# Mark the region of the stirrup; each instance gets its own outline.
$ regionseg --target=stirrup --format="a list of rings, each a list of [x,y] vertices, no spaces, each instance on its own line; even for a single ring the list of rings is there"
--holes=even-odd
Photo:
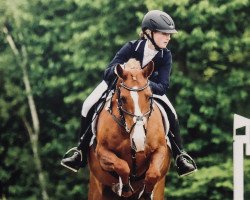
[[[63,159],[62,159],[60,164],[65,167],[73,171],[73,172],[77,172],[78,171],[80,167],[78,168],[79,167],[75,168],[65,164],[63,161],[64,159],[68,159],[67,158],[66,156],[70,153],[69,152],[73,151],[75,152],[72,156],[77,152],[78,154],[79,152],[80,158],[80,162],[82,162],[83,156],[82,158],[82,153],[81,151],[76,148],[78,147],[74,147],[74,148],[69,149],[65,154],[63,157]]]
[[[74,148],[69,149],[65,154],[63,157],[63,159],[67,157],[65,156],[68,155],[71,151],[78,152],[79,153],[81,157],[81,162],[83,160],[83,156],[81,150],[78,150],[77,147],[72,147]]]
[[[184,176],[185,176],[190,174],[198,170],[197,167],[196,163],[195,162],[192,157],[187,154],[186,152],[182,151],[181,154],[177,155],[176,159],[175,160],[175,165],[178,169],[177,162],[181,156],[188,158],[189,162],[190,160],[192,165],[193,163],[194,169],[194,171],[192,171],[186,174],[181,175]]]

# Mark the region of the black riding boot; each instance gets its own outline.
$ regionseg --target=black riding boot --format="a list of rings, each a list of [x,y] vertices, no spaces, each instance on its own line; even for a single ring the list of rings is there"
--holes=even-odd
[[[170,117],[169,119],[170,123],[170,130],[168,135],[170,140],[172,151],[173,156],[175,160],[175,165],[177,169],[179,176],[183,176],[188,175],[198,170],[194,161],[183,149],[179,128],[179,124],[178,119],[174,118],[174,119]]]
[[[75,147],[66,152],[63,159],[61,161],[61,165],[75,172],[77,172],[81,167],[85,167],[87,164],[87,155],[89,148],[89,143],[91,139],[92,135],[90,130],[87,130],[87,121],[85,117],[81,117],[81,125],[80,134],[81,136],[80,141],[77,147]],[[69,156],[70,151],[71,152],[73,152],[73,155]]]

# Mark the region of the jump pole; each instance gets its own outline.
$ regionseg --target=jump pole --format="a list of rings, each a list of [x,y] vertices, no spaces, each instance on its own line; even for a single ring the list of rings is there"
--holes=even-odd
[[[235,114],[234,113],[234,117],[233,138],[234,139],[233,146],[233,157],[234,177],[234,200],[244,200],[244,147],[246,147],[245,149],[246,155],[250,155],[250,119],[248,119],[239,115]],[[236,130],[240,128],[245,128],[245,133],[238,134]]]

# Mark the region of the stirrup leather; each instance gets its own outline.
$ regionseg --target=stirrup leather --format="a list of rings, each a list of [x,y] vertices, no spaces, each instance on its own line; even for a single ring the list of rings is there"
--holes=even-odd
[[[63,159],[67,157],[65,156],[71,152],[71,151],[78,152],[79,153],[81,157],[81,162],[83,159],[82,151],[77,149],[77,147],[72,147],[74,148],[69,149],[65,154],[63,158]]]
[[[185,159],[185,157],[189,159],[195,168],[196,170],[197,168],[197,166],[195,162],[191,156],[190,156],[185,152],[181,152],[181,154],[177,155],[175,161],[175,165],[177,168],[177,162],[178,160],[182,155]]]

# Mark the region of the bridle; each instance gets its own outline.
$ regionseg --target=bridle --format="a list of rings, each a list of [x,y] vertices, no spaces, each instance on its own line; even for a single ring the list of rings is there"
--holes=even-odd
[[[143,126],[146,133],[145,123],[144,125],[143,118],[145,117],[149,118],[153,110],[153,98],[151,95],[150,100],[150,109],[145,113],[141,115],[136,115],[133,113],[124,109],[122,106],[122,104],[120,96],[120,89],[121,87],[129,91],[132,91],[137,92],[142,91],[149,87],[149,83],[147,80],[147,83],[143,86],[139,88],[132,88],[124,84],[124,82],[121,82],[120,85],[116,90],[118,94],[118,108],[120,115],[120,119],[118,119],[112,112],[112,106],[111,105],[109,110],[113,118],[120,126],[124,128],[125,131],[129,134],[130,134],[137,123],[143,123]],[[135,120],[135,121],[131,127],[132,128],[128,128],[125,118],[124,114],[126,114],[134,118]]]
[[[136,115],[129,111],[125,110],[122,106],[121,97],[120,95],[121,91],[120,92],[121,87],[129,91],[132,91],[137,92],[142,91],[149,87],[149,83],[147,80],[147,82],[143,87],[137,88],[132,88],[124,84],[124,82],[120,82],[120,87],[115,88],[118,95],[118,108],[120,116],[120,118],[116,117],[113,113],[112,111],[112,107],[111,103],[110,106],[108,110],[115,121],[124,129],[126,133],[130,135],[134,128],[136,124],[142,124],[145,132],[147,135],[147,131],[143,120],[144,117],[147,117],[147,121],[149,119],[152,113],[153,109],[153,96],[150,97],[150,107],[148,111],[141,115]],[[138,176],[136,174],[137,170],[136,159],[136,147],[134,143],[131,144],[132,163],[132,167],[130,179],[132,181],[136,181],[145,178],[145,176],[146,170],[142,175]],[[128,128],[125,118],[125,114],[135,118],[134,123],[131,127],[132,128]],[[112,173],[111,174],[116,177],[117,176]]]

